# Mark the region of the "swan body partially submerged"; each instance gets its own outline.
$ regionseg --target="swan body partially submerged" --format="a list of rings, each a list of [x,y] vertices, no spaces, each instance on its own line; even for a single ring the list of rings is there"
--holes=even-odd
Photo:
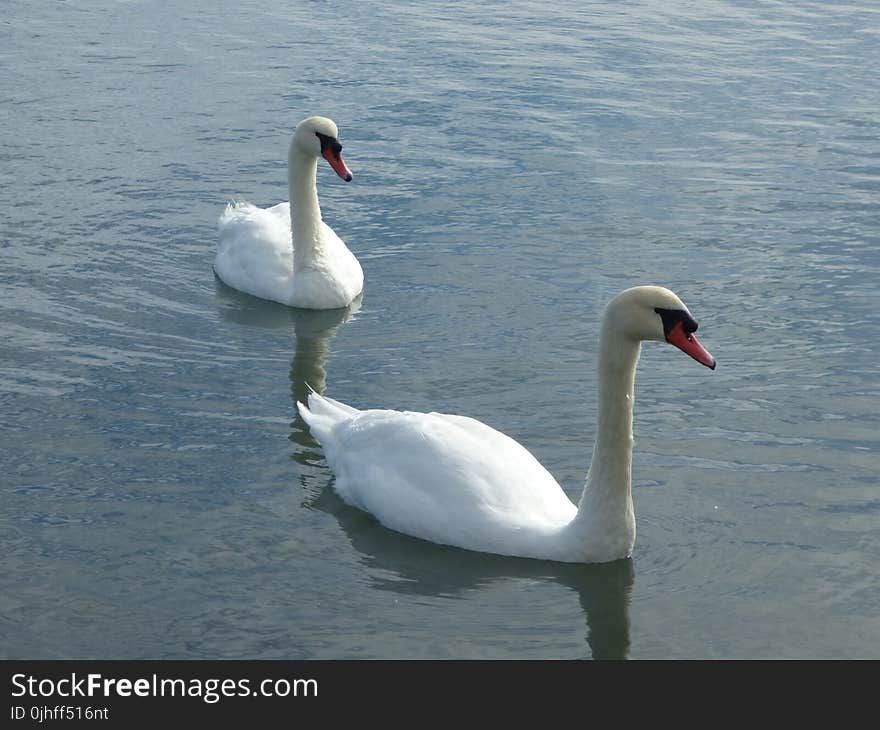
[[[219,218],[219,242],[214,264],[215,273],[228,286],[255,296],[290,306],[312,309],[332,309],[348,306],[363,290],[363,271],[355,256],[322,218],[316,189],[317,159],[323,156],[342,179],[349,181],[354,177],[342,158],[336,123],[324,117],[309,117],[298,124],[290,142],[288,156],[288,183],[290,200],[264,209],[245,202],[230,203]]]
[[[662,287],[644,286],[625,290],[609,303],[604,313],[599,344],[599,415],[593,458],[579,504],[574,505],[551,474],[521,444],[476,419],[455,415],[377,410],[359,410],[312,392],[306,405],[298,403],[300,413],[323,448],[335,478],[334,487],[345,502],[372,514],[386,527],[433,542],[483,552],[567,562],[605,562],[632,555],[636,532],[631,488],[632,422],[635,372],[642,340],[665,340],[713,370],[716,362],[693,335],[698,325],[676,294]]]

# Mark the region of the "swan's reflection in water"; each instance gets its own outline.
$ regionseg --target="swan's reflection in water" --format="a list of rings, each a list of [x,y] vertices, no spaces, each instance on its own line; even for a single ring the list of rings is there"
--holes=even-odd
[[[295,402],[306,398],[311,387],[322,394],[326,386],[326,360],[330,341],[339,326],[354,313],[348,309],[319,312],[293,310],[296,333],[296,347],[290,370],[294,417],[290,439],[298,446],[293,458],[302,465],[321,470],[320,487],[310,480],[302,481],[307,494],[319,492],[307,505],[334,516],[368,569],[371,583],[375,588],[403,594],[418,594],[435,597],[456,596],[494,582],[514,579],[554,581],[576,592],[586,620],[586,641],[593,659],[626,659],[629,649],[629,601],[634,578],[632,559],[597,565],[575,565],[489,555],[437,545],[400,534],[383,527],[367,514],[345,505],[330,487],[331,475],[325,464],[321,450],[296,410]]]
[[[296,309],[269,300],[265,300],[237,290],[226,285],[214,274],[215,289],[220,316],[226,321],[251,327],[289,330],[291,323],[296,327],[297,322],[302,319],[307,322],[314,316],[329,315],[331,322],[325,326],[331,327],[336,318],[342,321],[360,308],[362,296],[358,297],[349,308],[325,311]]]
[[[215,275],[216,292],[221,315],[225,320],[250,327],[258,327],[285,330],[284,338],[288,338],[292,326],[295,342],[293,358],[290,367],[291,392],[294,404],[290,440],[305,448],[295,454],[295,459],[304,464],[311,464],[324,458],[318,444],[311,436],[295,405],[297,401],[306,401],[308,394],[313,390],[323,394],[326,387],[326,363],[330,341],[340,325],[350,320],[361,308],[363,295],[359,295],[348,307],[329,310],[312,310],[293,308],[246,294],[227,286]]]
[[[291,392],[294,406],[294,417],[291,440],[302,445],[316,446],[316,442],[311,438],[308,428],[296,408],[296,401],[306,402],[309,392],[314,391],[323,394],[326,387],[326,361],[330,341],[340,324],[348,321],[360,308],[361,300],[359,296],[348,308],[329,310],[294,310],[295,350],[290,369]]]
[[[521,580],[526,581],[553,581],[572,590],[577,595],[586,620],[586,641],[593,659],[626,659],[629,651],[629,603],[634,577],[633,560],[627,559],[603,564],[579,565],[497,556],[438,545],[406,536],[383,527],[367,514],[347,506],[327,485],[311,503],[313,507],[334,515],[353,546],[360,553],[374,587],[391,592],[439,597],[454,597],[499,581]],[[517,641],[512,633],[511,641]]]

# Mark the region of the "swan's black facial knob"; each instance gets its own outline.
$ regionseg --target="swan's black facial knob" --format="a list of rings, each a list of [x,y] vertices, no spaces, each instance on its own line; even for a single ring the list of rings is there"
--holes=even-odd
[[[681,310],[673,310],[669,309],[655,308],[655,312],[660,315],[663,324],[664,332],[668,339],[669,334],[677,324],[681,323],[681,327],[686,334],[690,334],[697,331],[699,325],[688,312]]]

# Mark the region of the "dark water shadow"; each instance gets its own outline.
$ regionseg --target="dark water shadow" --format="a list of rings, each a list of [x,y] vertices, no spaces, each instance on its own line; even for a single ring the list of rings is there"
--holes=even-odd
[[[369,515],[344,504],[328,484],[309,505],[334,516],[369,570],[371,584],[378,589],[401,594],[456,598],[497,581],[515,579],[551,581],[571,589],[577,596],[585,617],[586,629],[585,640],[593,659],[626,659],[629,651],[629,604],[635,575],[632,558],[602,564],[580,565],[500,556],[438,545],[401,534],[385,528]]]
[[[286,333],[278,336],[285,337],[292,333],[294,338],[294,352],[290,367],[291,394],[294,406],[289,439],[302,447],[293,457],[301,463],[311,464],[322,459],[320,447],[313,438],[295,406],[297,401],[305,401],[312,390],[323,393],[326,387],[327,363],[331,340],[340,325],[352,319],[361,308],[364,294],[359,295],[348,307],[328,310],[313,310],[290,307],[241,292],[226,285],[215,275],[216,292],[220,315],[224,320],[245,326],[282,330]]]
[[[352,317],[361,307],[363,294],[359,295],[348,307],[329,310],[313,310],[290,307],[273,301],[262,299],[240,291],[226,285],[214,273],[216,299],[221,317],[226,321],[241,325],[273,329],[288,329],[292,326],[297,334],[301,331],[304,337],[314,338],[323,335],[329,340],[338,325]]]
[[[252,296],[228,287],[215,276],[220,314],[225,320],[246,326],[283,330],[294,335],[294,353],[290,369],[291,392],[294,402],[305,399],[311,390],[323,393],[326,386],[326,363],[330,341],[340,324],[349,321],[360,309],[363,295],[359,295],[348,307],[328,310],[314,310],[294,308]],[[294,425],[301,431],[308,430],[295,408]],[[308,443],[315,444],[309,437]]]
[[[323,458],[320,446],[311,435],[308,426],[302,418],[296,406],[297,402],[306,402],[310,392],[325,393],[327,377],[326,364],[330,341],[340,325],[348,320],[356,313],[357,309],[348,308],[343,310],[332,310],[308,312],[301,310],[302,315],[296,319],[295,328],[296,338],[294,355],[291,361],[289,374],[293,407],[293,417],[289,439],[300,447],[294,455],[295,460],[303,464],[314,464]],[[356,300],[358,309],[361,301]]]
[[[377,589],[400,594],[454,598],[497,581],[516,579],[553,581],[570,589],[577,594],[586,622],[585,640],[593,659],[626,659],[630,648],[629,621],[629,605],[635,575],[632,558],[603,564],[579,565],[500,556],[439,545],[407,536],[384,527],[368,514],[345,504],[332,489],[332,477],[314,498],[306,501],[306,506],[330,514],[336,519],[366,568],[371,585]],[[295,431],[290,439],[299,445],[295,460],[313,467],[324,464],[320,446],[309,437]]]

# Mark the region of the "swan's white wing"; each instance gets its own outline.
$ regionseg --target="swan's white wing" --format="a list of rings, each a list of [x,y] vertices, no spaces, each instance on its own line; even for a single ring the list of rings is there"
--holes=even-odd
[[[547,537],[559,531],[572,520],[577,510],[551,475],[527,450],[509,437],[476,420],[460,416],[379,410],[350,412],[315,394],[309,397],[309,409],[299,407],[323,448],[336,478],[335,489],[346,502],[373,514],[385,526],[419,538],[475,550],[505,554],[529,554],[529,546],[543,544]]]
[[[214,264],[214,270],[223,282],[236,289],[258,297],[288,304],[293,272],[289,203],[281,203],[266,209],[259,208],[249,203],[235,203],[227,206],[219,220],[219,242]]]

